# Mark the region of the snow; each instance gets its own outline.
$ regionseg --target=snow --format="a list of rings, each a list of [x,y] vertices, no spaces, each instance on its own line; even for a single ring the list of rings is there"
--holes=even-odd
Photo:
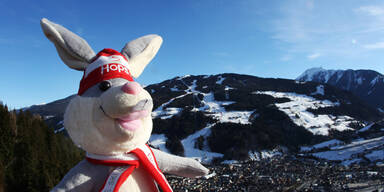
[[[181,108],[170,108],[162,109],[162,107],[161,105],[158,109],[152,112],[152,116],[157,118],[160,117],[162,119],[167,119],[171,118],[175,115],[179,114],[183,109]]]
[[[249,151],[248,153],[248,157],[249,155],[250,160],[255,161],[260,161],[261,159],[260,153],[258,152]]]
[[[177,97],[171,99],[167,102],[164,103],[152,112],[152,117],[155,118],[167,119],[172,117],[177,114],[181,112],[183,110],[180,108],[167,108],[165,109],[163,108],[172,102],[176,99],[181,98],[191,93],[187,93],[182,95],[181,95]]]
[[[54,131],[55,134],[61,132],[65,130],[65,128],[63,127],[60,128]]]
[[[310,94],[312,95],[324,95],[324,85],[319,85],[316,87],[316,91],[312,93]]]
[[[339,81],[342,77],[344,75],[344,71],[342,70],[336,70],[335,73],[337,77],[336,82],[340,82]]]
[[[332,147],[330,151],[326,151],[322,152],[312,153],[312,155],[317,157],[320,158],[330,160],[341,160],[341,161],[354,159],[353,158],[353,157],[366,151],[367,150],[371,150],[379,146],[380,146],[384,145],[384,135],[383,137],[379,137],[377,138],[359,141],[355,141],[347,145]],[[378,155],[383,155],[381,154],[373,153],[371,158],[377,158]],[[381,156],[381,158],[384,158],[384,156]]]
[[[303,79],[305,77],[304,81],[312,81],[314,76],[315,75],[319,73],[320,72],[326,71],[326,70],[320,67],[318,68],[311,68],[307,70],[296,79]]]
[[[309,131],[317,135],[328,135],[330,129],[335,129],[341,131],[348,130],[352,130],[352,128],[348,126],[350,122],[354,122],[354,119],[348,116],[319,115],[315,115],[307,111],[307,109],[317,109],[323,107],[328,107],[337,106],[340,104],[337,102],[334,103],[328,100],[318,100],[310,96],[293,93],[286,92],[262,91],[264,92],[258,91],[253,94],[263,94],[270,95],[276,98],[288,98],[291,100],[288,102],[275,104],[278,108],[289,116],[296,125],[305,127]]]
[[[363,83],[365,79],[361,77],[360,77],[356,79],[356,81],[358,85],[362,85],[362,83]]]
[[[155,146],[155,147],[160,149],[162,151],[169,153],[168,149],[165,146],[165,145],[167,138],[165,135],[166,134],[152,134],[149,141],[151,145]]]
[[[307,70],[297,78],[296,77],[297,80],[308,81],[313,81],[315,77],[316,77],[322,81],[320,82],[328,83],[331,77],[337,76],[335,81],[336,83],[340,81],[340,80],[344,74],[345,71],[343,70],[326,70],[320,67],[321,68],[312,68]],[[363,83],[365,79],[361,77],[357,78],[356,79],[356,83],[361,84]]]
[[[314,149],[321,149],[321,148],[333,146],[342,144],[343,142],[339,140],[335,139],[334,139],[327,141],[314,145],[310,147],[304,146],[305,147],[301,147],[300,151],[304,152],[313,150]]]
[[[235,164],[240,162],[236,160],[224,160],[226,161],[222,161],[221,164]],[[224,174],[223,176],[225,176]],[[229,175],[228,176],[229,178]]]
[[[298,77],[297,76],[296,80],[307,81],[313,81],[315,77],[319,78],[322,82],[327,83],[334,74],[336,74],[338,75],[337,80],[338,82],[342,75],[343,75],[342,70],[327,70],[320,67],[318,68],[311,68],[307,70],[302,74]]]
[[[360,132],[364,132],[370,129],[374,124],[375,123],[373,123],[369,124],[369,125],[364,127],[357,131]]]
[[[301,148],[300,146],[300,151],[303,152],[305,152],[310,151],[314,148],[306,146],[302,146]]]
[[[300,81],[296,80],[295,83],[298,84],[305,84],[307,82],[303,81]]]
[[[205,75],[204,74],[203,79],[206,79],[212,76],[210,75]]]
[[[39,103],[41,104],[31,105],[34,106],[42,106],[48,104],[46,103]]]
[[[211,116],[216,119],[220,121],[218,122],[225,123],[230,123],[247,124],[251,124],[249,121],[249,116],[253,113],[251,112],[244,111],[244,112],[239,111],[237,112],[227,112],[211,114],[210,116]]]
[[[334,70],[327,70],[323,71],[324,74],[323,79],[324,77],[324,82],[327,83],[332,76],[336,71]]]
[[[180,90],[175,86],[171,88],[170,89],[170,90],[176,92]]]
[[[208,116],[210,116],[222,123],[226,123],[227,122],[245,124],[250,124],[249,120],[249,116],[254,112],[252,111],[226,111],[224,107],[225,105],[229,105],[235,102],[230,101],[217,101],[214,99],[214,95],[211,91],[210,93],[201,93],[205,96],[202,102],[205,105],[195,110],[201,111],[208,112]]]
[[[226,79],[221,76],[218,76],[218,80],[217,80],[216,84],[220,84],[221,86],[222,82]]]
[[[331,146],[338,145],[343,143],[342,141],[335,139],[333,139],[331,140],[317,144],[313,146],[313,148],[317,148],[317,149]]]
[[[216,174],[215,172],[212,173],[204,176],[201,178],[208,179],[209,179],[217,175]]]
[[[373,176],[378,175],[378,172],[376,171],[367,171],[366,173],[371,176]]]
[[[234,88],[227,86],[225,86],[224,90],[226,91],[230,90],[233,90]]]
[[[48,115],[43,117],[45,121],[46,120],[50,119],[56,116],[53,115]]]
[[[351,158],[352,155],[356,153],[356,154],[359,152],[353,151],[324,151],[326,152],[322,152],[314,153],[313,156],[315,156],[319,158],[330,160],[345,160]]]
[[[204,143],[204,147],[203,150],[197,149],[196,150],[195,145],[196,139],[202,136],[206,139],[210,134],[211,133],[211,129],[210,129],[213,125],[211,124],[206,127],[190,135],[186,138],[181,141],[182,144],[184,148],[184,153],[185,157],[189,157],[192,158],[197,159],[201,162],[205,163],[209,163],[215,158],[219,158],[223,157],[223,154],[213,152],[209,152],[209,149],[207,143]]]
[[[249,158],[250,160],[255,161],[259,161],[263,159],[269,159],[277,156],[281,156],[282,154],[281,150],[280,152],[276,147],[276,149],[270,150],[263,150],[259,152],[257,151],[250,151],[248,152]]]
[[[371,139],[366,139],[366,140],[361,138],[354,141],[349,144],[341,146],[337,146],[330,148],[333,150],[341,150],[349,148],[359,147],[364,146],[365,149],[370,149],[373,147],[381,145],[384,145],[384,136],[380,137],[379,137]]]
[[[369,159],[371,161],[384,160],[384,149],[379,149],[381,150],[375,150],[371,152],[370,153],[365,155],[365,157]]]
[[[190,94],[194,94],[199,93],[203,95],[202,104],[204,105],[201,107],[192,109],[192,111],[201,111],[209,113],[208,115],[212,117],[220,122],[225,123],[227,122],[245,124],[250,124],[249,120],[249,116],[254,112],[252,111],[226,111],[224,106],[234,103],[233,101],[215,101],[213,92],[207,93],[203,93],[196,90],[197,85],[196,84],[197,80],[194,80],[191,85],[187,85],[181,78],[180,80],[189,88],[185,89],[186,93],[177,97],[171,99],[167,102],[164,103],[152,112],[153,118],[157,118],[166,119],[171,118],[175,115],[179,114],[182,110],[182,108],[163,108],[175,100],[183,97]],[[220,76],[219,75],[220,79],[218,82],[219,83],[225,79]],[[226,90],[234,89],[227,86],[225,89]]]
[[[190,75],[183,75],[185,76],[178,77],[177,80],[184,80],[182,79],[192,76]]]
[[[188,90],[190,93],[199,92],[197,91],[196,90],[197,84],[196,86],[197,79],[196,81],[195,79],[192,83],[192,85],[188,88],[187,92]],[[183,83],[185,84],[184,81]]]
[[[270,151],[266,151],[266,150],[261,151],[261,158],[263,159],[267,159],[277,156],[281,156],[282,154],[281,152],[275,149],[275,150]]]
[[[371,86],[373,86],[379,81],[379,77],[378,76],[374,78],[370,83]]]

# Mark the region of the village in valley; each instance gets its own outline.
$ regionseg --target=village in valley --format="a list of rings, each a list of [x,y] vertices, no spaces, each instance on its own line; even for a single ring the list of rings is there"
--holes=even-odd
[[[244,192],[267,191],[368,191],[384,191],[384,164],[380,163],[373,165],[356,165],[346,166],[329,162],[295,157],[287,156],[277,156],[270,159],[266,159],[259,161],[250,161],[230,164],[209,166],[211,174],[201,178],[193,179],[177,177],[168,175],[167,178],[176,191],[238,191]]]

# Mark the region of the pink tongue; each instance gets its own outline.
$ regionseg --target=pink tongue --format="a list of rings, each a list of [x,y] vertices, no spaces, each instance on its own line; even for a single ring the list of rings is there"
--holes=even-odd
[[[140,119],[147,116],[149,112],[142,110],[144,111],[139,111],[133,112],[126,116],[119,118],[118,121],[122,128],[123,128],[130,131],[134,131],[137,129],[141,128],[142,124]]]
[[[119,123],[121,126],[123,128],[130,131],[135,131],[137,129],[141,128],[142,124],[141,126],[141,121],[138,119],[139,120],[125,121],[119,119],[119,121],[118,119]]]

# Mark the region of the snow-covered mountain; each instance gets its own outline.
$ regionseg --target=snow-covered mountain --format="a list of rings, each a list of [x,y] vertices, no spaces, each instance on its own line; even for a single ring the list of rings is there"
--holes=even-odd
[[[384,111],[384,100],[382,97],[384,94],[384,75],[372,70],[328,70],[321,68],[312,68],[307,70],[295,80],[302,81],[311,81],[329,84],[344,90],[350,91],[359,97],[372,106],[377,108],[382,111]]]
[[[366,105],[359,99],[351,94],[327,85],[313,82],[301,82],[292,80],[259,78],[253,76],[233,74],[222,74],[207,76],[189,76],[179,77],[145,87],[153,95],[155,106],[153,114],[154,122],[154,133],[151,139],[152,144],[164,150],[191,157],[195,157],[207,162],[215,158],[232,159],[257,159],[277,154],[287,150],[294,151],[300,146],[312,144],[334,138],[345,132],[352,132],[366,125],[366,122],[382,119],[382,115],[372,108]]]
[[[359,137],[357,130],[366,126],[371,122],[377,121],[383,118],[382,114],[373,108],[364,104],[360,99],[348,92],[342,91],[332,86],[315,82],[306,82],[283,79],[259,78],[254,76],[234,74],[221,74],[217,75],[177,77],[157,84],[150,85],[145,88],[152,95],[154,102],[154,109],[152,114],[154,121],[154,128],[150,143],[154,146],[169,152],[199,159],[204,162],[210,162],[216,159],[229,160],[261,159],[289,152],[299,152],[302,146],[311,146],[332,139],[342,140],[346,143],[351,142],[351,138]],[[31,108],[32,112],[53,111],[42,114],[49,119],[55,119],[52,123],[58,128],[62,127],[62,117],[65,107],[60,105],[62,111],[56,112],[41,105],[37,109]],[[55,103],[66,104],[71,98],[67,98]],[[54,102],[44,105],[48,108],[55,106]],[[315,151],[307,150],[311,153]]]

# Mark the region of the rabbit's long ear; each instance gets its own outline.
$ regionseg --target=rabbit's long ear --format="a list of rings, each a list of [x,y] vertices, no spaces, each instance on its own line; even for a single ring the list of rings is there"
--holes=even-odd
[[[151,61],[158,51],[162,43],[162,39],[160,36],[156,35],[147,35],[142,37],[141,37],[130,42],[125,45],[121,52],[129,61],[132,76],[136,78],[140,76],[144,69],[150,61]]]
[[[85,40],[80,37],[62,26],[52,22],[44,18],[41,21],[41,26],[45,35],[49,40],[53,42],[55,46],[60,57],[65,64],[71,68],[78,70],[84,70],[91,60],[95,55],[94,51],[92,49]]]

